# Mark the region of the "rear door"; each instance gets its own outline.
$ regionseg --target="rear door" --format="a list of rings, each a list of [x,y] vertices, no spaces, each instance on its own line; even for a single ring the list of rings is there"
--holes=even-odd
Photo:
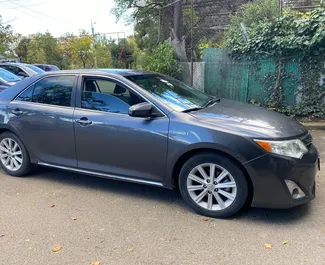
[[[137,118],[128,116],[128,110],[130,106],[145,101],[144,99],[127,86],[123,85],[120,81],[108,78],[88,76],[84,76],[82,80],[80,91],[77,95],[77,107],[74,114],[74,123],[78,164],[80,169],[104,173],[122,177],[128,177],[145,180],[163,181],[164,176],[167,152],[167,140],[169,124],[169,118],[163,114],[161,118],[153,119]]]
[[[76,158],[73,125],[73,110],[74,98],[72,97],[76,79],[76,75],[61,75],[59,76],[48,76],[38,81],[29,87],[19,95],[9,104],[8,109],[10,115],[10,119],[9,123],[19,132],[21,137],[24,142],[33,153],[41,162],[46,163],[64,166],[76,167]]]

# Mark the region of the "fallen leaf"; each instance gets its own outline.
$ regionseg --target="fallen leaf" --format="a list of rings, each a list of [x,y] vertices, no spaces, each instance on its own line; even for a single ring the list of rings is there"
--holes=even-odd
[[[325,230],[321,231],[324,233],[325,233]]]
[[[50,207],[52,208],[56,206],[54,205],[53,203]]]
[[[132,248],[128,248],[128,252],[133,252],[135,250]]]
[[[284,245],[288,244],[289,240],[282,242],[282,245]]]
[[[71,217],[71,220],[77,220],[77,217]]]
[[[19,194],[21,193],[16,193],[17,196],[21,195]]]
[[[99,261],[94,261],[96,262],[93,262],[89,265],[100,265],[101,262]]]
[[[12,234],[10,234],[10,238],[13,238],[15,236]]]
[[[205,221],[210,221],[212,219],[208,217],[204,217],[200,220],[207,222]]]
[[[52,252],[60,252],[58,251],[62,250],[62,246],[60,245],[56,245],[52,250]]]
[[[265,243],[264,246],[267,248],[272,248],[273,247],[272,244]]]

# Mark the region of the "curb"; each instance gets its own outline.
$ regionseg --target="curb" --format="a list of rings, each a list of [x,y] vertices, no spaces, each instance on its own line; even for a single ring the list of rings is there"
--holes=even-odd
[[[325,122],[312,122],[310,123],[302,123],[302,125],[306,127],[309,130],[325,130]]]

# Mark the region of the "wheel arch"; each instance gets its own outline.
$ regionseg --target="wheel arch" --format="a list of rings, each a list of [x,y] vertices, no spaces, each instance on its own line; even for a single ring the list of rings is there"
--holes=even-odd
[[[253,185],[252,180],[249,175],[248,172],[240,161],[236,158],[227,152],[212,148],[195,148],[184,153],[178,158],[172,169],[171,184],[172,187],[178,189],[178,180],[181,169],[188,159],[198,154],[205,153],[213,153],[225,156],[235,163],[241,169],[244,174],[248,184],[249,192],[249,196],[247,200],[247,204],[251,204],[254,192],[254,188]]]
[[[22,138],[18,131],[9,126],[3,125],[1,126],[0,127],[0,135],[4,133],[5,132],[10,132],[17,136],[23,143],[25,147],[26,148],[30,158],[31,163],[37,163],[38,161],[38,160],[34,155],[32,151],[31,151],[29,147]]]

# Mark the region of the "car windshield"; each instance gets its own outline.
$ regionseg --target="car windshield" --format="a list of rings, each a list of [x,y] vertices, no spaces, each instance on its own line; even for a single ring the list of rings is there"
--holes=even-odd
[[[33,65],[26,65],[24,66],[30,69],[39,74],[44,73],[44,71],[38,67]]]
[[[155,97],[163,102],[168,105],[175,110],[180,111],[187,111],[187,110],[204,108],[213,98],[202,92],[188,86],[183,83],[176,80],[172,78],[160,75],[149,74],[147,75],[143,75],[127,76],[125,77],[138,85],[150,93]]]
[[[8,71],[4,69],[0,69],[0,78],[1,78],[8,82],[16,82],[22,80],[19,77]]]

